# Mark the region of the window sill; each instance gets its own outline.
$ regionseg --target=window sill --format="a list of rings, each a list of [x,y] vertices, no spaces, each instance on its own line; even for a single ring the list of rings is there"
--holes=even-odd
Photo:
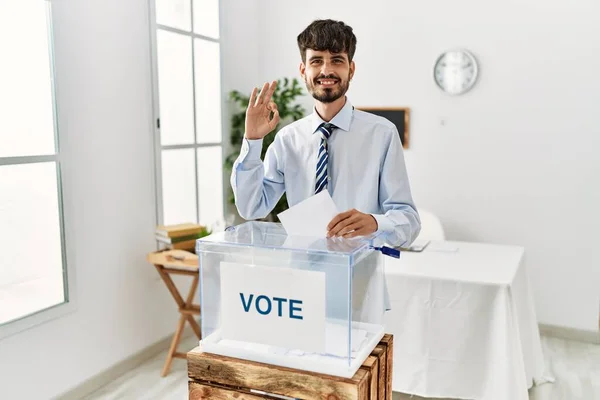
[[[55,319],[57,319],[72,313],[77,310],[76,304],[72,301],[69,301],[41,310],[37,312],[9,322],[3,325],[0,325],[0,340],[45,323]]]

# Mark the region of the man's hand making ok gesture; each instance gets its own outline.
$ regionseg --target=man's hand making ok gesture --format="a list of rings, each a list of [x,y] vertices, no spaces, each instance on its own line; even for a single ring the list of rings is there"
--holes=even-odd
[[[257,88],[253,88],[246,113],[245,128],[245,137],[250,140],[262,139],[276,127],[280,120],[277,105],[271,99],[277,85],[277,80],[270,83],[265,83],[257,97]],[[273,115],[271,118],[271,111]]]

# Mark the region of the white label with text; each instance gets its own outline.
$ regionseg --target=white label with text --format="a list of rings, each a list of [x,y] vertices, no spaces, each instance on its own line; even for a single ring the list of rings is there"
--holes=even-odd
[[[248,265],[225,262],[220,264],[221,284],[221,318],[222,338],[257,343],[309,352],[325,353],[325,272]]]

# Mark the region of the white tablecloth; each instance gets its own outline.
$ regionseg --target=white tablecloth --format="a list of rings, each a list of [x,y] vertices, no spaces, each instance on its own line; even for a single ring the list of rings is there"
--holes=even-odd
[[[519,400],[528,398],[527,389],[535,382],[543,380],[544,364],[538,327],[526,271],[523,263],[524,251],[522,247],[456,242],[433,242],[421,253],[402,252],[400,260],[385,256],[385,270],[392,310],[386,313],[386,331],[394,334],[393,390],[425,397],[448,397],[462,399],[480,399]]]

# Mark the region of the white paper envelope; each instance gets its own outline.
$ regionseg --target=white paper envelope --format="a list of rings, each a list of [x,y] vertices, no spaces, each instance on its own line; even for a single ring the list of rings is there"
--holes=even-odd
[[[327,233],[327,226],[335,216],[339,213],[328,191],[324,190],[317,194],[293,206],[279,214],[278,217],[289,236],[300,236],[325,237]]]

